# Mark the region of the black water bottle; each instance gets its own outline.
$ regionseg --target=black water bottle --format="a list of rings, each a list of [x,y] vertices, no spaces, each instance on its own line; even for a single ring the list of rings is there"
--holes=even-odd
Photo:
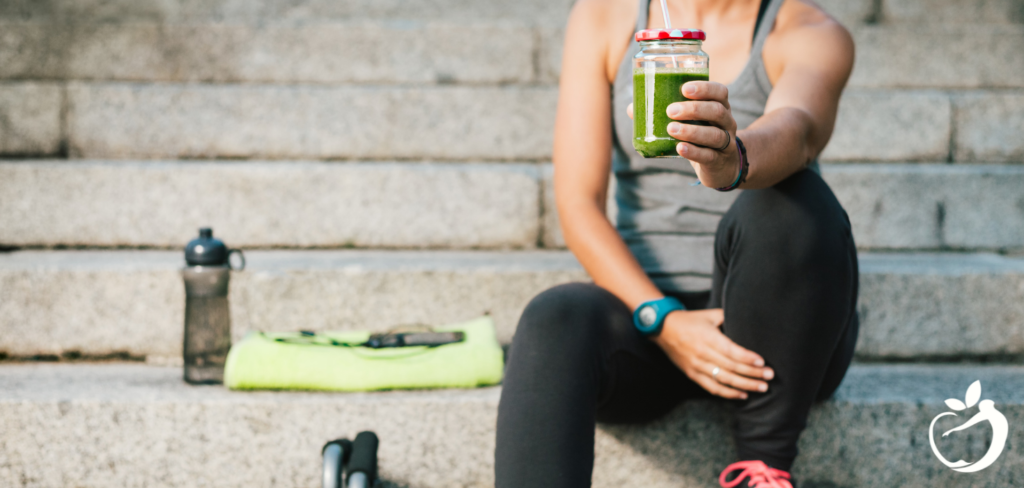
[[[231,343],[230,316],[228,298],[230,273],[233,269],[240,270],[245,266],[244,254],[238,249],[229,250],[223,242],[213,237],[212,228],[200,228],[199,237],[189,242],[185,249],[186,266],[182,271],[186,294],[185,321],[183,351],[185,381],[192,384],[214,384],[222,382],[225,362]],[[232,268],[229,256],[236,252],[240,259],[240,267]]]

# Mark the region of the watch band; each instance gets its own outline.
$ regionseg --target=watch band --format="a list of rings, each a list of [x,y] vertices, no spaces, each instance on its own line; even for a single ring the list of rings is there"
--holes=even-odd
[[[641,304],[633,313],[633,321],[635,326],[640,333],[645,336],[653,336],[659,334],[662,330],[664,319],[669,313],[679,310],[686,310],[685,306],[677,299],[670,297],[664,297],[664,298],[648,301]]]

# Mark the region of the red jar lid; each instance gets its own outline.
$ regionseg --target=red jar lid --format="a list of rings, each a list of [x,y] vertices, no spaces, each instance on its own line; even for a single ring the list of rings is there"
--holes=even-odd
[[[669,30],[663,29],[648,29],[637,32],[635,36],[636,41],[649,41],[667,39],[682,39],[705,40],[706,36],[704,31],[697,29],[673,29]]]

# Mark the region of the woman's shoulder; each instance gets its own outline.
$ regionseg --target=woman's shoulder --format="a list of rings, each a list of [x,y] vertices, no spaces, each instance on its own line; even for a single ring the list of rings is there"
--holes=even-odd
[[[810,36],[822,38],[837,37],[850,37],[849,33],[844,26],[812,0],[784,0],[776,19],[776,23],[769,40],[773,38],[785,40],[789,38]]]
[[[567,36],[579,36],[586,39],[581,39],[601,53],[605,63],[605,69],[610,80],[614,79],[616,70],[628,46],[636,21],[636,15],[639,0],[577,0],[570,14],[566,31]]]
[[[785,0],[779,11],[774,28],[766,40],[763,57],[770,79],[775,80],[789,60],[807,61],[824,57],[830,59],[829,63],[841,68],[847,64],[852,66],[854,47],[852,36],[846,28],[817,4],[811,0]]]

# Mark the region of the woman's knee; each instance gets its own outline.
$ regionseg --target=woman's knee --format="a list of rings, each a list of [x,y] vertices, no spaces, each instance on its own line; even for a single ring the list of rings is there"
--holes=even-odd
[[[534,351],[555,351],[559,354],[570,354],[574,351],[585,350],[596,351],[607,334],[611,316],[628,312],[626,306],[610,292],[593,284],[585,283],[570,283],[553,287],[534,297],[525,309],[520,319],[513,342],[513,349],[526,349]]]
[[[746,191],[739,196],[720,223],[718,239],[726,240],[721,245],[758,251],[772,257],[772,261],[782,264],[798,265],[810,261],[817,262],[831,254],[838,260],[846,260],[853,247],[853,241],[849,221],[844,210],[827,185],[817,174],[810,171],[803,171],[771,188]]]

